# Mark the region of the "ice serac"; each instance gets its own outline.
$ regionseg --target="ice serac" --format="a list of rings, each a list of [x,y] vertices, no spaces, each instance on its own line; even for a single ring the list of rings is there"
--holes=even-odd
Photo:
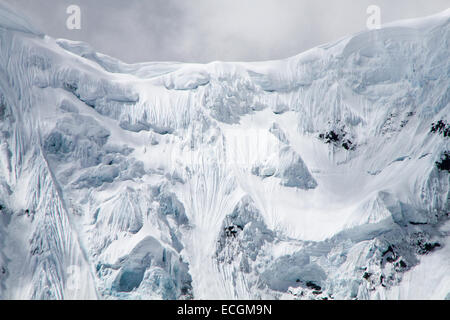
[[[87,44],[44,36],[19,15],[0,4],[0,299],[363,299],[444,298],[450,295],[449,207],[450,53],[450,10],[422,19],[392,23],[376,30],[359,33],[284,60],[249,63],[225,63],[194,64],[167,62],[127,64],[97,52]]]

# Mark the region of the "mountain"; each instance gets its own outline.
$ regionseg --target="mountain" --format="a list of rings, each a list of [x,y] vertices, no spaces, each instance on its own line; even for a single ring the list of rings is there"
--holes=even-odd
[[[449,145],[450,116],[450,10],[426,18],[389,24],[378,30],[364,31],[284,60],[249,63],[214,62],[207,64],[160,62],[129,64],[99,53],[85,43],[51,39],[5,6],[0,4],[0,299],[439,299],[450,298]]]

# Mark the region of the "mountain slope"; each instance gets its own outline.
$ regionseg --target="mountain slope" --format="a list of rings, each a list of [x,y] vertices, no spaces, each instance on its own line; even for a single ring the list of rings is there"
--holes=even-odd
[[[96,52],[86,44],[44,36],[21,18],[0,6],[0,268],[0,297],[26,299],[297,299],[445,298],[450,292],[448,239],[449,189],[448,163],[450,110],[450,10],[428,18],[390,24],[378,30],[363,32],[284,60],[252,63],[213,62],[209,64],[149,63],[129,65]]]

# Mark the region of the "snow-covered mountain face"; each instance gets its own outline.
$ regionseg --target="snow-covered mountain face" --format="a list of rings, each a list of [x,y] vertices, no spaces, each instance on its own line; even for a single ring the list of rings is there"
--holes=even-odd
[[[43,36],[22,18],[1,7],[0,18],[0,299],[303,299],[450,298],[449,148],[450,112],[450,10],[429,18],[388,25],[380,29],[361,33],[284,60],[267,62],[191,64],[162,62],[129,65],[94,51],[86,44]]]

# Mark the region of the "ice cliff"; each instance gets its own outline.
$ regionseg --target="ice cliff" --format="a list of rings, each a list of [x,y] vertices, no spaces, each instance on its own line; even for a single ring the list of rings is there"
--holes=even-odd
[[[341,39],[284,60],[250,63],[214,62],[207,64],[153,62],[129,65],[94,51],[88,44],[66,40],[55,40],[38,31],[19,15],[0,5],[0,299],[359,299],[450,298],[449,148],[450,108],[450,11],[411,21],[402,21]]]

